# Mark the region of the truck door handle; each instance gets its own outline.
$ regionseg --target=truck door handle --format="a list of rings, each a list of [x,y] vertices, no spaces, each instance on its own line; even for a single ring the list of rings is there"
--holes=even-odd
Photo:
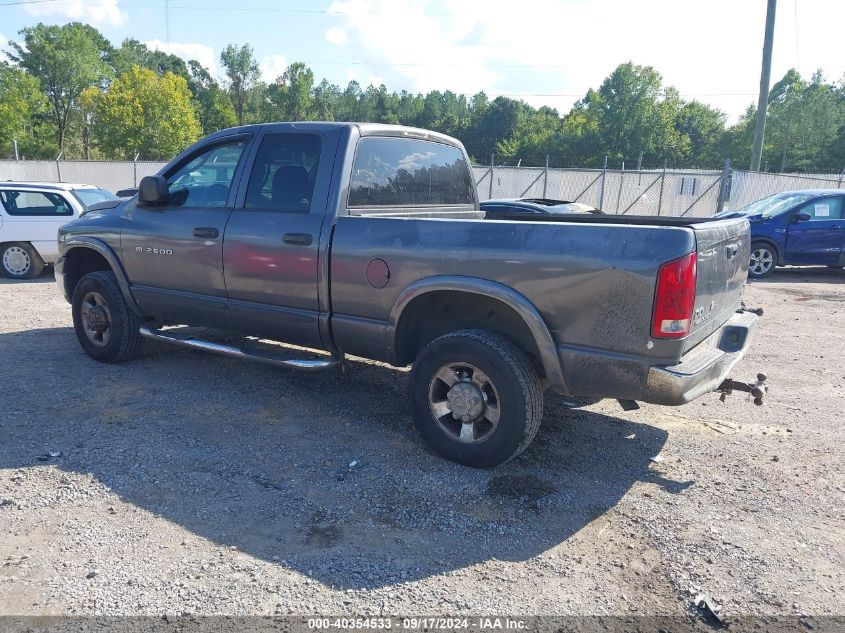
[[[211,239],[216,239],[219,235],[219,229],[212,227],[197,227],[193,229],[193,236],[200,238]]]
[[[303,233],[285,233],[282,239],[285,244],[306,246],[311,245],[313,241],[313,237],[311,234]]]

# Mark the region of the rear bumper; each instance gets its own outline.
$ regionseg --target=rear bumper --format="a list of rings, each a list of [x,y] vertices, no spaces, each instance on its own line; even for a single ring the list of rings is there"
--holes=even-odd
[[[654,366],[649,368],[645,388],[645,392],[641,400],[652,403],[668,405],[679,405],[687,403],[706,393],[713,391],[721,384],[733,367],[745,354],[758,319],[757,315],[750,313],[737,313],[718,330],[681,358],[680,362],[672,366]]]
[[[558,350],[568,390],[572,395],[635,400],[657,404],[674,406],[685,404],[717,388],[748,348],[758,317],[751,313],[735,313],[718,329],[671,366],[654,364],[654,360],[642,357],[560,346]]]

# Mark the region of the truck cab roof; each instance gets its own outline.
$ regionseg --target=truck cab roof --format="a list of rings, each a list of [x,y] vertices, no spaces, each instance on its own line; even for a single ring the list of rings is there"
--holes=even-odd
[[[284,130],[299,129],[303,131],[321,131],[336,130],[340,128],[355,128],[361,136],[396,136],[431,140],[461,147],[461,142],[454,138],[434,131],[408,126],[388,124],[363,122],[340,122],[307,121],[303,122],[277,122],[246,125],[219,131],[207,137],[209,139],[226,136],[230,136],[239,132],[248,133],[253,133],[264,130]]]

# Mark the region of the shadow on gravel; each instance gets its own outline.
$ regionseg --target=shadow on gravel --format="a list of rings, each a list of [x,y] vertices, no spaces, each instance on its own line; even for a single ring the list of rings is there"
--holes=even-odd
[[[55,283],[55,276],[51,267],[47,267],[39,277],[31,279],[11,279],[0,274],[0,285],[23,285],[30,284]]]
[[[345,372],[301,374],[150,344],[140,359],[121,365],[100,365],[83,354],[69,327],[0,334],[0,371],[5,378],[0,403],[0,469],[48,466],[92,475],[129,504],[159,515],[221,546],[233,546],[251,555],[291,568],[329,585],[344,588],[376,587],[427,577],[488,560],[523,561],[557,545],[612,508],[635,483],[644,482],[669,493],[679,493],[692,483],[667,480],[649,469],[649,459],[660,452],[668,435],[661,429],[586,410],[571,410],[558,398],[548,398],[543,428],[531,448],[516,461],[488,472],[461,467],[430,454],[415,433],[405,405],[406,372],[367,363],[355,363]],[[56,495],[56,503],[71,515],[75,506]],[[117,514],[130,508],[116,503]]]

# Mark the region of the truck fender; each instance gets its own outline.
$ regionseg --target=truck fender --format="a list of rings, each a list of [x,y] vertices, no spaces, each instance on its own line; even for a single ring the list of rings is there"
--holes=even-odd
[[[389,357],[396,358],[398,329],[404,309],[414,300],[424,294],[435,291],[453,291],[484,295],[500,301],[515,311],[523,320],[534,338],[550,388],[557,393],[565,395],[569,394],[564,378],[560,360],[555,342],[539,311],[526,297],[508,286],[487,279],[455,275],[442,275],[429,277],[416,281],[403,290],[397,298],[391,310],[386,331],[386,344]]]
[[[115,276],[121,292],[130,309],[141,317],[143,315],[131,291],[128,279],[119,259],[110,246],[102,240],[91,237],[80,236],[68,238],[62,245],[62,254],[57,261],[55,266],[57,281],[59,276],[64,277],[65,273],[64,269],[68,256],[72,250],[82,248],[95,251],[105,259]],[[70,301],[68,289],[62,279],[61,283],[66,297]]]

